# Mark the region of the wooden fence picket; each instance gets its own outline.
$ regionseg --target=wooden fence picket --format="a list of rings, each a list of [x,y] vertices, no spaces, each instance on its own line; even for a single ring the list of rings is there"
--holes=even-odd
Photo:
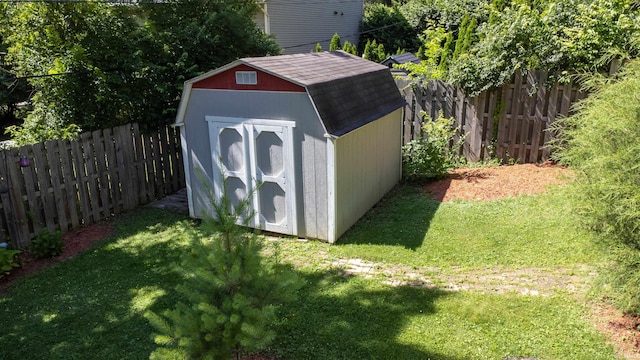
[[[0,158],[0,240],[9,240],[15,248],[26,248],[37,233],[43,229],[68,231],[79,226],[94,223],[110,216],[155,200],[166,194],[172,193],[185,186],[184,175],[179,151],[180,143],[177,132],[169,127],[153,132],[151,136],[141,133],[137,124],[128,124],[114,128],[80,134],[75,141],[57,140],[2,151]],[[29,159],[31,165],[24,167],[19,166],[21,156]]]
[[[530,71],[524,74],[516,72],[510,81],[500,88],[485,91],[473,97],[469,97],[459,88],[441,81],[415,82],[401,78],[395,80],[406,101],[403,123],[403,144],[422,137],[421,129],[423,124],[422,111],[434,120],[442,110],[444,117],[453,117],[455,126],[462,130],[454,138],[454,144],[461,136],[465,137],[461,152],[469,161],[487,160],[494,156],[504,161],[531,162],[547,161],[552,153],[549,144],[553,137],[548,127],[557,119],[569,115],[573,104],[587,95],[571,82],[567,84],[547,87],[548,76],[546,72]]]

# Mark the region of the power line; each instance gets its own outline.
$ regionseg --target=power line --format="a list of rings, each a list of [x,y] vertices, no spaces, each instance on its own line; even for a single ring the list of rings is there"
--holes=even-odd
[[[350,37],[358,35],[366,34],[378,31],[387,28],[399,25],[400,24],[404,22],[402,21],[398,21],[398,22],[390,24],[376,28],[360,32],[344,35],[341,36],[344,37]],[[329,39],[321,40],[308,43],[304,43],[285,47],[282,48],[283,50],[295,48],[305,46],[314,45],[320,42],[332,41],[330,37]]]
[[[77,3],[90,3],[94,2],[105,3],[111,3],[115,4],[120,3],[125,3],[125,1],[92,0],[91,0],[0,0],[0,3],[18,3],[22,2],[27,3]],[[70,72],[65,72],[53,74],[32,75],[28,75],[20,77],[13,77],[5,78],[5,80],[15,80],[41,78],[79,74],[83,74],[90,73],[90,71],[72,71]],[[378,31],[401,24],[402,20],[394,23],[371,29],[364,31],[343,35],[344,38],[362,35]],[[284,50],[296,48],[304,46],[310,46],[322,42],[331,41],[331,37],[327,39],[283,47],[281,48]],[[352,2],[359,1],[361,0],[343,0],[339,2]],[[103,70],[103,72],[115,72],[121,70]],[[132,0],[130,4],[143,4]],[[227,1],[229,3],[234,2],[239,3],[238,0]],[[315,3],[322,3],[320,0]],[[153,2],[156,4],[161,4],[158,2]],[[144,4],[149,4],[145,2]]]

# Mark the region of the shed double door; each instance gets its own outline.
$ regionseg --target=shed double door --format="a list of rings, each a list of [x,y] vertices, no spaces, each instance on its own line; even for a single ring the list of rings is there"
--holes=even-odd
[[[209,127],[214,179],[214,191],[218,198],[225,192],[233,204],[237,204],[242,200],[249,198],[253,216],[249,221],[249,226],[279,233],[295,235],[297,230],[294,168],[293,163],[293,128],[295,123],[291,121],[260,119],[250,119],[207,116]],[[226,180],[223,184],[223,175]]]

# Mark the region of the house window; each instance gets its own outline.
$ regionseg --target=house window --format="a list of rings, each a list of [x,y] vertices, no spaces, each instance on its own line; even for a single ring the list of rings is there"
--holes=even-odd
[[[245,85],[256,85],[257,83],[257,75],[255,71],[238,71],[234,74],[236,74],[236,84]]]

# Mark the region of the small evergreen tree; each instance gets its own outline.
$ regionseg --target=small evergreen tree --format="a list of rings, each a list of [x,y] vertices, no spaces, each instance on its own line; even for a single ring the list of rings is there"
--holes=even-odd
[[[373,62],[372,58],[375,56],[372,50],[375,46],[377,49],[377,45],[375,39],[374,40],[368,39],[364,48],[363,53],[363,58],[368,60],[372,60]]]
[[[383,44],[381,43],[377,46],[376,50],[377,54],[377,58],[376,62],[380,62],[384,60],[388,55],[385,50],[385,48]]]
[[[340,36],[336,33],[335,33],[332,38],[330,44],[330,46],[329,50],[332,51],[339,50],[342,48]]]
[[[261,252],[263,245],[259,236],[237,225],[239,221],[246,225],[251,217],[249,211],[250,202],[246,199],[234,207],[226,195],[217,201],[209,188],[209,196],[214,216],[204,216],[202,230],[191,237],[191,245],[181,261],[184,282],[176,288],[185,297],[185,302],[179,302],[173,310],[165,311],[163,316],[148,312],[146,317],[159,333],[154,336],[155,343],[162,345],[151,354],[150,359],[229,359],[233,356],[238,360],[242,353],[258,351],[270,343],[275,335],[270,326],[276,319],[277,306],[294,298],[300,283],[291,271],[277,261],[266,261]]]
[[[442,50],[437,69],[440,77],[442,78],[446,77],[444,76],[448,71],[449,64],[450,62],[451,52],[451,48],[453,40],[453,36],[451,33],[447,33],[445,43]]]
[[[463,51],[463,45],[467,30],[468,30],[468,26],[470,19],[469,14],[465,14],[465,15],[459,28],[452,58],[455,62]]]
[[[373,40],[367,40],[364,50],[363,55],[364,58],[374,62],[381,62],[387,57],[384,46],[383,44],[378,44],[375,39]]]
[[[357,50],[356,46],[348,41],[345,41],[343,45],[343,46],[342,50],[346,52],[357,56]]]
[[[322,47],[320,43],[318,41],[317,45],[316,43],[315,52],[322,52]]]

